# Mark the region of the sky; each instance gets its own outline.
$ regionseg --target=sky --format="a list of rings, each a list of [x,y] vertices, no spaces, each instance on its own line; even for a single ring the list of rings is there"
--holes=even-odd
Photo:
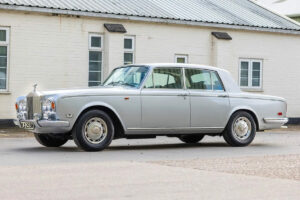
[[[258,3],[263,5],[268,8],[277,12],[284,15],[300,15],[300,0],[256,0]]]

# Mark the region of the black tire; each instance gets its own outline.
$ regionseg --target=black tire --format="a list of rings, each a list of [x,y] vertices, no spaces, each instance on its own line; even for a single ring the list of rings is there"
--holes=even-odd
[[[42,145],[46,147],[59,147],[65,144],[68,140],[67,138],[63,137],[57,137],[59,136],[55,137],[54,135],[50,134],[42,134],[34,133],[35,139]]]
[[[179,138],[181,141],[189,144],[195,144],[202,140],[203,139],[205,135],[181,135]]]
[[[223,136],[226,142],[231,146],[235,147],[239,147],[248,146],[254,140],[256,133],[256,124],[252,116],[252,115],[247,112],[243,111],[239,111],[239,112],[234,113],[231,117],[223,134]],[[248,119],[251,125],[251,130],[244,135],[246,136],[239,136],[234,130],[234,126],[238,119],[239,120],[244,121],[247,125],[247,120],[245,119]],[[249,127],[248,124],[247,127]]]
[[[99,151],[103,150],[110,145],[111,142],[114,137],[114,127],[113,122],[109,115],[104,112],[105,111],[97,110],[90,110],[82,115],[76,123],[72,133],[75,144],[81,149],[87,151]],[[100,129],[101,131],[106,130],[106,136],[104,137],[102,133],[102,136],[105,138],[99,139],[98,143],[93,143],[85,133],[86,132],[85,127],[90,120],[97,118],[103,120],[106,124],[107,129]]]

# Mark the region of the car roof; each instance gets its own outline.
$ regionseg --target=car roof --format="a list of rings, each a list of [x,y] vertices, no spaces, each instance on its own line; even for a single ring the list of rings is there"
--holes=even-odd
[[[174,63],[146,63],[142,64],[133,64],[129,66],[142,66],[140,65],[148,66],[153,68],[160,67],[164,68],[165,67],[174,67],[191,68],[197,68],[210,70],[219,71],[226,71],[226,70],[219,68],[206,65],[194,64],[190,64]]]

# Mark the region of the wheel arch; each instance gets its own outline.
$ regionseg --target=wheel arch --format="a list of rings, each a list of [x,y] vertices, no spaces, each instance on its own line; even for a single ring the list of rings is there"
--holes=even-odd
[[[252,116],[254,120],[256,125],[256,129],[257,131],[260,130],[260,126],[258,118],[256,112],[250,108],[238,108],[234,110],[233,110],[230,115],[229,119],[230,119],[232,115],[238,112],[242,112],[243,111],[248,113]]]
[[[87,112],[91,110],[100,110],[106,112],[111,118],[113,122],[115,129],[115,138],[113,139],[125,137],[124,136],[126,128],[118,113],[117,113],[115,109],[114,109],[110,106],[105,104],[95,103],[87,105],[80,111],[80,113],[77,117],[72,128],[73,129],[82,115]]]

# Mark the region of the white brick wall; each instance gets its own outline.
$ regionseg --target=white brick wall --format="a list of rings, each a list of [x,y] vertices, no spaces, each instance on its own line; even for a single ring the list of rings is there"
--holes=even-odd
[[[103,27],[103,23],[122,23],[126,28],[129,35],[136,35],[136,63],[169,62],[174,62],[174,54],[188,54],[190,63],[206,64],[210,65],[216,64],[229,70],[237,81],[238,77],[238,61],[239,57],[248,58],[260,58],[264,60],[263,69],[263,93],[285,97],[289,104],[288,116],[293,117],[300,117],[300,104],[298,100],[300,96],[300,85],[297,80],[300,73],[300,36],[296,35],[229,30],[212,29],[179,25],[174,25],[110,20],[93,18],[80,18],[63,16],[56,16],[0,11],[0,26],[7,26],[11,28],[9,79],[9,88],[10,94],[0,94],[0,119],[15,118],[14,103],[17,96],[25,95],[32,90],[33,83],[37,83],[40,90],[49,89],[79,87],[86,87],[88,83],[88,33],[100,33],[104,35],[104,73],[105,77],[115,67],[123,63],[123,34],[107,32]],[[224,41],[213,39],[211,31],[226,31],[233,37],[233,41]]]

